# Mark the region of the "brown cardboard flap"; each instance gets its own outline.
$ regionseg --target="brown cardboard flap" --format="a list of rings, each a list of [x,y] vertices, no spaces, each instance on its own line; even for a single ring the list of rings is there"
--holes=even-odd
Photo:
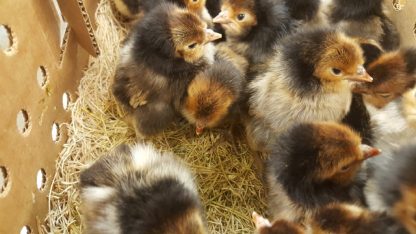
[[[86,9],[82,0],[58,0],[59,5],[63,15],[76,35],[77,40],[82,47],[89,52],[92,56],[97,57],[100,53],[99,48],[95,39],[94,32],[94,26],[91,22],[91,18]],[[89,5],[97,7],[97,0],[90,0]],[[95,10],[88,9],[90,12],[94,12]]]

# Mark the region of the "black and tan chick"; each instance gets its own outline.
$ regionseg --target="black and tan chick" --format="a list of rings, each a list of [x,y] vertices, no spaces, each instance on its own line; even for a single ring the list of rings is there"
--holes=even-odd
[[[334,203],[326,206],[320,209],[313,217],[311,223],[311,229],[313,234],[327,234],[329,233],[346,234],[411,234],[403,226],[401,223],[391,216],[384,212],[372,212],[359,206],[344,203]]]
[[[330,29],[319,29],[300,32],[284,39],[276,49],[274,55],[266,66],[265,72],[259,75],[248,85],[249,99],[249,117],[246,123],[246,133],[250,146],[255,150],[267,152],[270,144],[277,135],[296,123],[315,121],[340,121],[348,113],[352,99],[351,82],[371,82],[372,78],[367,73],[363,66],[364,62],[362,49],[354,40],[342,34]]]
[[[256,229],[254,233],[257,234],[304,234],[306,233],[303,227],[295,223],[284,220],[277,220],[272,223],[266,218],[260,215],[253,211],[252,216],[253,222],[255,223],[255,227]]]
[[[300,20],[307,22],[315,18],[319,13],[320,8],[321,4],[321,0],[285,0],[285,2],[287,6],[291,16],[293,19]]]
[[[196,14],[202,18],[205,22],[210,24],[212,22],[212,18],[205,6],[207,0],[113,0],[114,5],[118,12],[125,17],[129,19],[139,19],[152,10],[162,4],[167,3],[171,3],[175,4],[180,7],[188,9]]]
[[[265,61],[272,53],[272,49],[275,43],[290,33],[294,30],[295,24],[291,18],[284,2],[280,0],[223,0],[221,7],[221,11],[213,20],[214,23],[218,23],[223,27],[227,40],[234,49],[243,55],[249,60],[250,64],[257,64]]]
[[[370,164],[373,176],[366,186],[366,196],[370,209],[377,211],[384,211],[395,217],[407,228],[410,233],[416,233],[416,223],[415,219],[416,215],[416,138],[414,138],[412,143],[401,147],[388,153],[388,155],[384,155],[376,161]]]
[[[296,125],[280,136],[274,145],[266,166],[266,176],[269,200],[268,209],[272,220],[281,219],[302,223],[308,220],[322,206],[335,202],[355,202],[360,203],[364,201],[363,191],[365,180],[365,171],[361,168],[364,161],[377,155],[381,152],[375,148],[362,144],[359,136],[348,127],[336,123],[326,122],[315,122],[313,123],[305,123]]]
[[[87,234],[111,234],[146,233],[170,234],[174,233],[193,234],[207,234],[203,212],[193,177],[188,168],[172,154],[160,152],[150,145],[139,144],[132,147],[122,145],[98,159],[92,166],[81,172],[81,198],[83,215]]]
[[[375,80],[371,83],[360,84],[352,91],[359,93],[364,94],[364,100],[373,106],[380,109],[386,106],[387,104],[401,96],[406,92],[414,88],[416,83],[416,48],[409,48],[383,54],[367,65],[367,71]]]
[[[196,76],[190,83],[183,99],[181,111],[183,116],[192,124],[196,125],[196,134],[199,135],[207,128],[212,128],[217,126],[224,122],[226,119],[237,118],[239,110],[238,110],[242,92],[245,84],[244,73],[240,70],[232,63],[224,59],[217,58],[214,64]]]
[[[379,43],[385,50],[389,51],[398,49],[400,42],[400,37],[397,28],[391,20],[390,20],[385,12],[383,0],[332,0],[329,6],[328,15],[330,23],[334,24],[341,30],[350,36],[356,37],[360,37],[369,39],[373,39]]]
[[[219,39],[221,35],[210,30],[204,22],[199,19],[194,13],[171,4],[163,4],[146,15],[130,34],[121,50],[120,61],[118,65],[112,86],[112,91],[117,101],[127,113],[126,119],[135,127],[137,137],[141,138],[156,134],[162,131],[171,124],[179,113],[180,99],[185,93],[189,82],[199,73],[214,62],[215,48],[210,42]]]

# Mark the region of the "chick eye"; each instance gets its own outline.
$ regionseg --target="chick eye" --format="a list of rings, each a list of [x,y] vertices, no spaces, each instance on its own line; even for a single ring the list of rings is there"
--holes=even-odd
[[[197,43],[192,43],[194,44],[191,44],[187,47],[190,49],[194,49],[196,47]]]
[[[347,166],[343,166],[341,169],[341,172],[347,172],[350,168],[350,167],[348,164]]]
[[[337,76],[341,75],[341,70],[336,68],[332,68],[331,70],[332,74],[335,74],[333,75]]]
[[[245,14],[241,13],[242,14],[238,14],[237,18],[240,22],[241,21],[245,18]]]
[[[386,99],[391,97],[393,95],[390,93],[379,93],[378,95],[381,97]]]

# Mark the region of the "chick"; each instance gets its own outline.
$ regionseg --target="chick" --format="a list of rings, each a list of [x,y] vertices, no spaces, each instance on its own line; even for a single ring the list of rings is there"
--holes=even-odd
[[[367,66],[367,71],[374,79],[373,83],[360,84],[355,87],[354,92],[364,94],[364,101],[379,109],[384,107],[389,103],[411,89],[415,87],[416,81],[416,48],[410,48],[383,54]]]
[[[252,217],[253,221],[255,224],[256,229],[255,234],[305,234],[306,232],[301,226],[294,223],[283,220],[277,220],[272,223],[267,219],[260,215],[255,212],[253,212]]]
[[[351,90],[351,81],[371,82],[372,78],[367,73],[363,66],[364,62],[361,48],[355,41],[342,34],[329,29],[318,29],[300,32],[284,39],[276,49],[275,54],[267,65],[266,71],[255,78],[248,86],[248,91],[251,95],[248,102],[249,108],[249,117],[245,124],[247,138],[252,149],[267,152],[270,144],[277,135],[292,125],[300,122],[319,121],[340,121],[347,114],[350,107],[352,95]]]
[[[415,220],[416,212],[416,144],[416,137],[410,144],[390,152],[386,155],[386,151],[379,159],[370,164],[373,175],[367,184],[365,192],[368,203],[371,209],[377,211],[385,211],[394,216],[407,228],[410,233],[416,233],[416,224]]]
[[[113,0],[114,5],[119,13],[125,17],[129,19],[136,19],[140,18],[158,6],[164,3],[173,3],[182,8],[187,8],[201,17],[206,23],[212,23],[212,18],[205,6],[207,0]]]
[[[287,8],[283,1],[279,0],[224,0],[221,7],[221,11],[212,21],[221,25],[224,30],[227,41],[232,42],[233,47],[238,47],[244,56],[249,60],[250,64],[256,64],[264,62],[272,53],[272,49],[275,43],[294,30],[295,24],[290,16]]]
[[[345,204],[338,204],[331,204],[320,209],[312,219],[311,224],[312,233],[317,234],[337,233],[338,234],[408,234],[409,232],[395,219],[386,213],[376,212],[371,212],[365,209],[355,205]]]
[[[319,13],[320,8],[321,4],[321,0],[285,0],[285,2],[288,7],[290,13],[292,17],[293,18],[297,20],[309,21],[316,17]]]
[[[328,122],[316,122],[314,123],[304,123],[296,125],[280,136],[274,145],[270,157],[267,162],[266,177],[268,189],[269,204],[268,208],[273,220],[280,219],[302,223],[313,215],[320,206],[335,202],[363,202],[364,198],[361,190],[364,186],[365,180],[365,171],[360,168],[365,160],[376,156],[380,153],[378,149],[362,144],[359,136],[349,128],[339,124]]]
[[[90,167],[81,173],[81,199],[86,230],[86,233],[109,233],[113,234],[120,233],[166,233],[201,234],[207,233],[201,205],[193,178],[189,170],[170,153],[162,153],[158,151],[151,145],[138,144],[133,147],[122,145],[103,156]]]
[[[382,45],[383,48],[388,51],[394,50],[398,48],[400,44],[400,36],[396,27],[393,23],[387,16],[383,8],[383,0],[333,0],[329,7],[329,21],[337,26],[341,30],[350,36],[373,39]]]
[[[142,138],[156,134],[162,131],[171,124],[179,113],[180,99],[186,92],[186,88],[195,75],[202,71],[214,61],[215,48],[211,42],[222,36],[206,28],[206,24],[198,18],[195,14],[171,4],[164,4],[147,14],[144,18],[133,30],[129,35],[121,51],[120,59],[112,86],[112,91],[116,100],[127,113],[126,119],[131,121],[135,128],[137,137]]]
[[[237,118],[240,96],[244,86],[244,74],[239,70],[229,61],[222,59],[218,59],[213,65],[203,72],[199,74],[192,80],[187,89],[187,92],[184,98],[181,111],[184,117],[192,124],[196,125],[196,134],[201,135],[205,128],[212,128],[217,126],[223,122],[226,117]]]

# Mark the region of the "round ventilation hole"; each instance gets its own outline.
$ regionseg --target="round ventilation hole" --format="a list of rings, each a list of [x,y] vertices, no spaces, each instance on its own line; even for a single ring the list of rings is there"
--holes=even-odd
[[[46,185],[46,173],[44,169],[40,169],[37,173],[37,176],[36,181],[37,187],[39,191],[43,191]]]
[[[25,135],[29,132],[30,124],[29,116],[27,111],[23,109],[19,111],[17,115],[16,122],[17,128],[20,134]]]
[[[68,110],[71,99],[70,94],[67,92],[65,92],[62,97],[62,102],[63,108],[64,110]]]
[[[52,125],[52,129],[51,133],[53,142],[55,142],[55,143],[59,141],[60,139],[60,128],[58,124],[57,123],[53,123]]]
[[[1,195],[6,192],[7,186],[8,188],[9,176],[7,170],[4,166],[0,166],[0,195]]]
[[[42,88],[44,88],[48,80],[47,71],[44,66],[40,66],[37,70],[37,81],[38,85]]]
[[[0,48],[3,52],[8,53],[9,53],[13,52],[14,42],[12,32],[10,28],[8,26],[4,25],[0,25]]]
[[[31,230],[29,226],[25,226],[21,229],[20,234],[30,234],[31,232]]]

